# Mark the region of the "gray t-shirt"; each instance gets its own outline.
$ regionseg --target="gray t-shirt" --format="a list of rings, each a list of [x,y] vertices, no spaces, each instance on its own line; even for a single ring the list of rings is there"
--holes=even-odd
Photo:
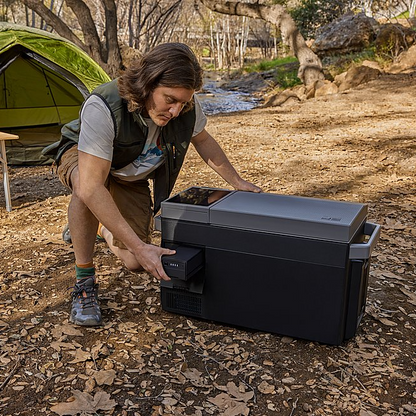
[[[113,156],[114,126],[110,111],[101,98],[92,94],[86,101],[81,112],[81,129],[79,137],[78,150],[106,160],[111,161]],[[150,118],[143,118],[148,127],[148,136],[142,153],[138,158],[128,165],[118,170],[111,169],[110,173],[126,181],[133,181],[147,179],[151,173],[164,162],[163,155],[160,145],[160,136],[161,128],[154,123]],[[195,103],[196,121],[193,133],[193,137],[203,131],[207,122],[207,118],[203,112],[198,100],[195,95]]]

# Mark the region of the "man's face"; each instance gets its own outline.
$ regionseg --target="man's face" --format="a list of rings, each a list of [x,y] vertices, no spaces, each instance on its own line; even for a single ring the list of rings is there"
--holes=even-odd
[[[147,100],[145,106],[147,112],[149,116],[157,126],[163,127],[173,118],[177,117],[187,102],[191,100],[195,91],[180,87],[156,87]]]

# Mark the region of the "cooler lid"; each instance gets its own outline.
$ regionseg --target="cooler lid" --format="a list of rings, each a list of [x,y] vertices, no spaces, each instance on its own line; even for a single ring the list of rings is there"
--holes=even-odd
[[[350,242],[359,229],[363,226],[367,216],[367,206],[362,204],[322,199],[264,193],[255,193],[238,191],[232,193],[209,208],[209,220],[212,225],[282,234],[294,236],[313,238],[341,242]]]

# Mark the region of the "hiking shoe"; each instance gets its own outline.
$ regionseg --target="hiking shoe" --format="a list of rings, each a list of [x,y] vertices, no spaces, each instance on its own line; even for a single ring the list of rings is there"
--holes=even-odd
[[[64,228],[62,234],[62,238],[64,242],[68,244],[72,244],[72,240],[69,228],[69,224],[67,223]]]
[[[101,325],[101,311],[97,301],[98,293],[98,285],[95,281],[95,275],[78,281],[75,285],[72,294],[73,301],[72,302],[70,321],[76,325],[87,326],[97,326]]]

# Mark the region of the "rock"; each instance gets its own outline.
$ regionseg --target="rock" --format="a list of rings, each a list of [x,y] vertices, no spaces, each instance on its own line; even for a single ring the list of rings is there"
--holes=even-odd
[[[338,86],[336,83],[326,80],[325,80],[323,85],[316,89],[315,92],[315,97],[317,97],[329,95],[338,93]]]
[[[374,61],[367,60],[363,61],[361,65],[376,69],[380,71],[380,72],[384,72],[383,71],[378,62]]]
[[[340,74],[335,76],[334,79],[334,83],[338,86],[342,84],[344,82],[347,75],[347,71],[344,72]]]
[[[331,81],[323,80],[317,80],[312,84],[305,86],[305,93],[306,99],[314,98],[316,95],[316,91],[321,89],[321,87],[325,89],[327,84],[332,82]]]
[[[381,25],[374,43],[378,54],[386,54],[389,56],[398,56],[403,51],[407,50],[415,42],[416,34],[413,28],[406,27],[400,24],[390,24]]]
[[[339,86],[339,92],[345,91],[352,88],[356,87],[361,84],[376,79],[380,76],[381,72],[380,70],[367,66],[359,66],[357,67],[352,67],[348,70],[344,80]]]
[[[295,93],[300,100],[301,101],[307,100],[306,99],[306,89],[305,85],[301,85],[293,88],[293,92],[295,92]]]
[[[355,14],[351,12],[342,16],[334,21],[323,27],[316,39],[311,48],[315,53],[321,56],[354,52],[359,51],[369,46],[376,39],[376,32],[379,24],[374,19],[367,16],[363,13]]]
[[[306,99],[309,99],[315,97],[315,94],[316,90],[324,86],[324,81],[322,80],[318,80],[311,84],[306,86],[305,95],[306,93]]]
[[[294,104],[292,103],[297,102],[301,101],[297,94],[289,90],[286,90],[280,93],[276,94],[275,94],[268,98],[262,107],[282,106]]]
[[[416,71],[416,45],[413,45],[406,51],[400,54],[394,63],[388,68],[388,72],[393,73],[398,73],[406,71],[411,69]]]
[[[288,99],[281,104],[282,107],[289,107],[295,104],[300,102],[301,101],[299,97],[296,95],[291,95]]]
[[[239,91],[247,93],[251,93],[267,89],[269,82],[263,78],[262,73],[254,72],[247,74],[245,74],[237,79],[225,82],[220,87],[227,90]]]

